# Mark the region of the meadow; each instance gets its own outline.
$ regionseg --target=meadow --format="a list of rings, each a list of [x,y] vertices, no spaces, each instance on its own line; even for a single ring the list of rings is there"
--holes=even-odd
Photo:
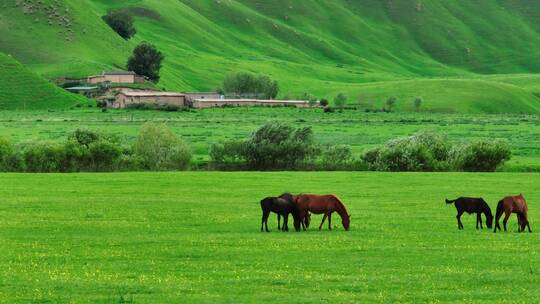
[[[503,173],[481,174],[449,173],[290,173],[251,173],[186,172],[178,173],[50,174],[1,174],[0,235],[1,303],[165,303],[201,303],[230,302],[241,303],[330,303],[387,302],[534,303],[540,296],[538,285],[540,277],[538,225],[540,192],[540,175],[533,173]],[[260,233],[260,199],[268,195],[277,195],[284,191],[311,193],[335,193],[346,204],[351,215],[351,231],[344,231],[336,214],[333,218],[334,230],[317,231],[321,216],[312,216],[312,227],[306,232],[278,232],[274,214],[269,221],[271,233]],[[445,204],[444,199],[462,195],[483,196],[494,210],[501,196],[523,192],[529,203],[532,233],[518,233],[515,215],[510,218],[508,232],[495,234],[490,230],[475,230],[475,216],[463,216],[465,229],[458,232],[454,206]]]
[[[109,110],[105,112],[95,108],[83,108],[74,110],[38,111],[0,111],[0,136],[9,137],[13,143],[34,140],[56,140],[65,139],[69,133],[80,127],[86,127],[94,130],[116,134],[128,145],[133,142],[143,124],[149,121],[166,123],[172,130],[190,143],[194,154],[194,162],[204,164],[208,159],[208,151],[211,144],[227,140],[244,138],[267,121],[280,121],[296,126],[313,126],[316,143],[346,144],[351,146],[356,157],[365,150],[395,138],[410,135],[420,131],[444,133],[452,140],[457,142],[483,138],[506,139],[510,142],[513,155],[511,160],[501,169],[505,171],[540,171],[540,152],[537,145],[540,137],[540,117],[533,115],[481,115],[418,113],[367,113],[357,110],[346,110],[341,113],[323,113],[321,109],[265,108],[235,108],[198,110],[191,112],[172,112]]]

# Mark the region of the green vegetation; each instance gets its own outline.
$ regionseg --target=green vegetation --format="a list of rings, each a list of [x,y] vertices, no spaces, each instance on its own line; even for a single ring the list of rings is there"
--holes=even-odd
[[[133,18],[128,12],[124,11],[109,11],[106,15],[102,17],[105,22],[119,35],[126,40],[131,38],[136,32],[133,22]]]
[[[230,95],[253,97],[268,99],[272,99],[276,98],[279,92],[279,87],[278,82],[265,75],[256,74],[248,72],[238,72],[236,73],[230,73],[226,75],[223,84],[223,88],[224,92]]]
[[[186,170],[190,168],[192,155],[189,146],[164,125],[147,123],[142,128],[139,134],[134,142],[122,142],[120,137],[107,133],[100,133],[90,130],[80,128],[69,134],[66,139],[53,141],[47,140],[24,141],[15,144],[0,136],[0,172],[80,172],[135,171]]]
[[[9,271],[0,288],[2,302],[103,303],[163,303],[246,302],[269,303],[344,302],[477,302],[496,303],[509,302],[534,303],[539,298],[540,258],[539,225],[540,175],[536,174],[388,173],[152,173],[43,175],[1,174],[0,268]],[[260,233],[260,199],[268,195],[278,195],[284,191],[311,193],[333,193],[341,198],[351,214],[351,232],[344,231],[337,215],[333,215],[334,231],[316,231],[323,216],[312,215],[312,228],[307,232],[278,232],[275,214],[269,220],[270,233]],[[463,216],[464,230],[458,232],[454,207],[443,202],[461,195],[483,196],[494,211],[500,197],[521,192],[529,202],[532,233],[517,233],[516,217],[512,216],[508,222],[509,232],[495,234],[489,230],[475,230],[475,216]]]
[[[136,72],[138,75],[142,75],[148,77],[151,81],[155,83],[159,82],[160,76],[160,72],[162,65],[162,61],[165,59],[163,54],[159,51],[157,49],[153,44],[145,42],[141,42],[133,51],[132,56],[128,59],[127,66],[128,70]]]
[[[510,160],[511,152],[507,142],[502,140],[485,140],[462,144],[456,144],[451,142],[442,134],[420,133],[412,136],[390,140],[382,146],[367,151],[362,155],[362,159],[370,169],[380,171],[395,171],[399,172],[412,171],[418,172],[425,171],[453,171],[492,172],[501,167],[506,161]]]
[[[32,72],[9,56],[0,53],[0,110],[26,110],[43,109],[66,108],[78,104],[85,104],[89,101],[81,96],[72,94],[58,87]]]
[[[420,111],[455,113],[540,113],[540,75],[540,63],[538,59],[540,40],[539,5],[533,1],[477,1],[469,3],[413,0],[389,1],[306,0],[301,3],[293,3],[289,0],[262,1],[256,0],[226,1],[150,0],[128,1],[80,0],[24,0],[3,4],[0,13],[0,51],[11,55],[34,71],[48,78],[96,74],[105,69],[125,68],[125,63],[134,47],[143,40],[153,43],[167,58],[163,63],[160,86],[177,91],[212,90],[220,86],[226,74],[233,71],[248,71],[266,74],[280,83],[280,96],[298,96],[306,91],[321,98],[332,99],[339,91],[349,96],[349,102],[354,104],[361,94],[376,108],[381,110],[387,97],[396,96],[399,101],[393,110],[401,112],[416,110],[412,102],[417,95],[425,98]],[[101,19],[110,10],[123,10],[134,18],[138,34],[128,41],[121,38]]]
[[[506,171],[540,171],[540,151],[537,146],[540,135],[540,117],[527,115],[483,115],[412,113],[366,113],[362,110],[345,110],[340,113],[323,113],[322,109],[266,108],[222,108],[191,111],[174,112],[121,110],[110,110],[104,113],[94,107],[64,111],[28,111],[24,112],[8,111],[0,112],[0,136],[8,137],[13,144],[30,140],[64,140],[67,135],[81,126],[103,133],[111,133],[121,139],[123,145],[131,145],[136,139],[142,126],[147,122],[165,123],[176,134],[181,136],[192,148],[194,162],[204,166],[209,160],[210,145],[227,141],[245,139],[255,130],[269,121],[277,121],[297,127],[312,127],[314,134],[314,143],[321,145],[351,145],[353,157],[357,158],[365,151],[393,139],[409,136],[419,132],[427,132],[447,135],[448,139],[457,144],[486,139],[494,140],[499,139],[507,140],[512,153],[512,159],[499,170]]]

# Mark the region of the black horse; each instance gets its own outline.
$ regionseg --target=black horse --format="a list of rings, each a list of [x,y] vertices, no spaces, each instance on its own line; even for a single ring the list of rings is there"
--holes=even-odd
[[[476,228],[479,229],[479,225],[482,230],[483,228],[481,214],[484,213],[486,220],[486,224],[488,228],[492,228],[493,216],[490,208],[483,198],[460,197],[454,200],[450,200],[446,199],[446,203],[450,204],[454,203],[457,210],[457,215],[458,229],[463,229],[464,227],[461,221],[461,216],[465,211],[469,214],[476,213],[477,217],[476,222]]]
[[[290,193],[287,192],[280,195],[279,198],[284,199],[291,203],[293,203],[296,207],[296,196],[294,196]],[[309,212],[306,215],[305,219],[304,217],[304,225],[306,229],[309,228],[310,223],[311,219],[311,215]],[[278,229],[282,229],[280,227],[280,216],[278,213]]]
[[[296,230],[299,231],[300,226],[297,209],[294,203],[281,198],[275,197],[267,197],[260,201],[262,212],[262,216],[261,231],[263,231],[263,225],[266,229],[266,232],[269,232],[267,223],[270,213],[273,212],[278,214],[278,216],[283,216],[284,222],[282,230],[284,231],[288,231],[288,215],[292,214]]]

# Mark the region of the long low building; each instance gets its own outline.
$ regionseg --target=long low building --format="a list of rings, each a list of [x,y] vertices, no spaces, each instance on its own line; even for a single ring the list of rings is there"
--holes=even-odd
[[[300,108],[304,108],[310,106],[308,101],[298,100],[271,100],[249,99],[194,99],[192,102],[192,108],[209,108],[214,107],[233,106],[237,107],[246,106],[270,106],[268,107],[277,106],[292,106]]]
[[[184,93],[171,92],[151,91],[120,91],[116,96],[115,101],[113,105],[114,108],[124,108],[132,104],[145,104],[168,105],[173,105],[181,107],[186,106],[186,101]]]

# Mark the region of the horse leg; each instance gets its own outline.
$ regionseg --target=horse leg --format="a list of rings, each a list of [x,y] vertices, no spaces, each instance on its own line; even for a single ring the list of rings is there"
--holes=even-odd
[[[523,229],[522,227],[523,232],[526,226],[527,227],[530,234],[531,232],[532,234],[532,231],[529,224],[527,212],[524,212],[522,215],[522,224]]]
[[[459,230],[463,229],[463,225],[460,219],[460,218],[463,213],[464,212],[458,212],[457,216],[456,217],[458,224],[458,230]]]
[[[261,232],[265,231],[263,229],[264,224],[266,227],[266,232],[269,232],[267,224],[267,222],[270,212],[268,211],[263,211],[261,227]]]
[[[329,230],[332,230],[331,225],[331,213],[329,213],[328,216],[328,224]]]
[[[305,220],[306,216],[306,212],[299,212],[299,216],[301,227],[305,232],[306,230]]]
[[[326,219],[327,215],[328,214],[324,214],[322,221],[319,227],[319,230],[321,230],[324,223]]]
[[[287,232],[288,232],[288,213],[284,213],[286,214],[282,217],[284,217],[284,222],[282,231]]]
[[[281,230],[280,220],[281,216],[280,214],[277,214],[278,228],[278,230]]]
[[[480,213],[477,213],[476,220],[476,227],[477,231],[479,229],[479,225],[481,225],[481,218]]]
[[[497,232],[497,228],[500,232],[501,229],[499,221],[501,216],[502,216],[502,213],[496,213],[495,220],[494,234],[495,233]]]
[[[509,212],[505,211],[505,218],[503,220],[504,231],[506,232],[507,230],[507,222],[511,214],[511,212]]]

